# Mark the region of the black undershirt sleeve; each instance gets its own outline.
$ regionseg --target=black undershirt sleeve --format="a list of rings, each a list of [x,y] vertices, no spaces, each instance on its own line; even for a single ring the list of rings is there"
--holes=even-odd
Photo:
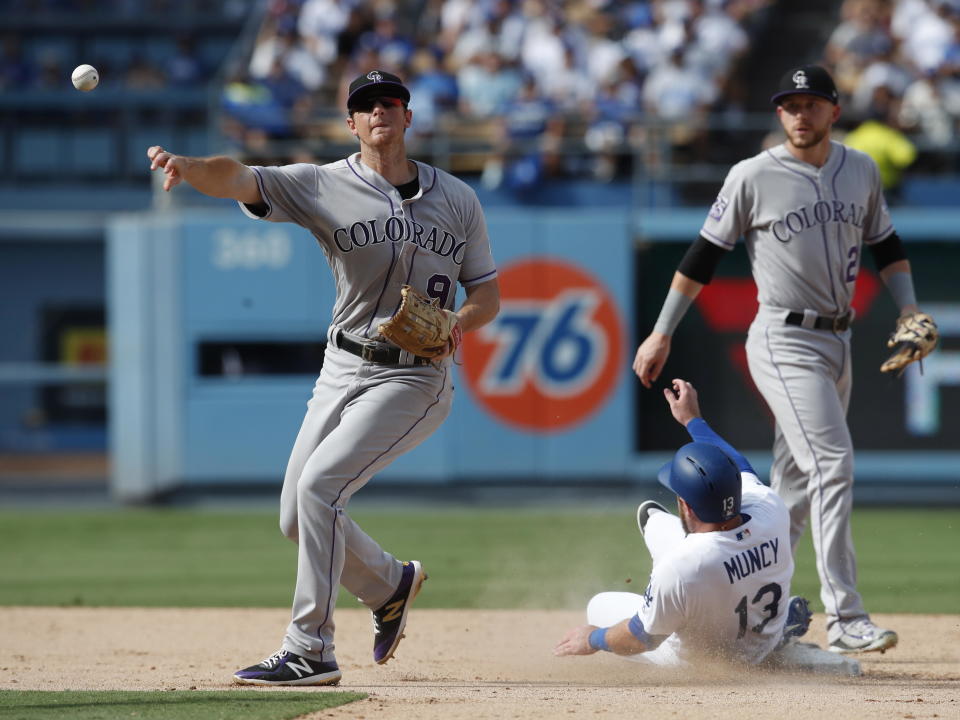
[[[704,285],[709,284],[720,261],[727,251],[700,235],[688,249],[678,267],[678,271],[685,276]]]
[[[882,241],[868,246],[873,256],[877,271],[880,271],[891,264],[898,261],[907,259],[903,244],[897,233],[894,232]]]

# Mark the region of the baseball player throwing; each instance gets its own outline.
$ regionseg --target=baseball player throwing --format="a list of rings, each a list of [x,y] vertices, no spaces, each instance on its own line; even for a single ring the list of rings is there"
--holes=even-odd
[[[840,113],[836,88],[830,75],[822,67],[810,65],[787,71],[773,99],[787,142],[733,166],[696,239],[677,270],[655,327],[637,350],[633,369],[648,389],[667,361],[673,331],[704,284],[709,282],[722,255],[744,236],[758,290],[759,310],[749,330],[746,346],[751,375],[776,419],[772,484],[790,509],[792,546],[794,550],[809,516],[831,650],[842,653],[885,650],[897,644],[897,634],[872,624],[856,586],[856,566],[850,526],[853,477],[853,447],[846,420],[851,388],[850,332],[851,302],[864,246],[869,247],[880,274],[904,318],[918,312],[910,266],[885,204],[877,167],[868,156],[830,140],[830,132]]]
[[[316,238],[333,271],[337,291],[324,362],[287,467],[281,497],[281,532],[299,544],[298,569],[290,623],[280,650],[262,662],[234,673],[236,682],[263,685],[317,685],[338,683],[342,675],[335,658],[333,612],[339,584],[345,587],[374,612],[374,661],[389,661],[401,639],[410,606],[426,576],[418,561],[401,562],[386,552],[345,513],[350,497],[395,458],[417,446],[439,426],[450,410],[453,393],[450,359],[463,332],[473,331],[496,317],[500,296],[483,214],[475,194],[462,182],[436,168],[407,159],[403,134],[411,124],[410,93],[396,75],[374,70],[358,77],[349,87],[347,125],[360,142],[360,152],[328,165],[298,164],[279,167],[248,167],[228,157],[193,158],[178,156],[156,145],[148,150],[152,170],[164,171],[166,191],[183,180],[207,195],[236,199],[249,217],[276,222],[292,222],[307,228]],[[467,292],[448,340],[427,356],[414,355],[380,338],[377,327],[391,318],[400,304],[403,285],[435,300],[441,309],[453,310],[458,283]]]
[[[696,392],[690,383],[676,378],[664,394],[674,418],[687,429],[693,441],[683,446],[659,472],[658,481],[677,495],[679,518],[652,500],[639,505],[636,520],[654,563],[645,595],[622,592],[605,592],[592,597],[587,608],[588,624],[571,629],[555,648],[555,655],[582,655],[604,650],[664,667],[720,658],[757,664],[787,644],[785,638],[805,632],[810,619],[805,600],[789,595],[794,563],[789,547],[789,516],[784,502],[760,481],[748,461],[710,428],[700,415]]]

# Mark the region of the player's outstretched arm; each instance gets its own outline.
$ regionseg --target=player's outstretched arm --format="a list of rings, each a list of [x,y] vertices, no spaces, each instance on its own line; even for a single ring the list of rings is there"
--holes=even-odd
[[[694,442],[704,442],[718,446],[733,459],[741,472],[756,473],[746,458],[711,428],[701,415],[696,391],[692,384],[687,381],[677,378],[672,381],[672,389],[666,387],[663,392],[672,414],[675,419],[686,428]]]
[[[573,628],[567,632],[554,649],[554,656],[579,655],[590,655],[602,649],[618,655],[634,655],[650,649],[643,641],[636,637],[630,627],[630,618],[608,628],[602,629],[594,625],[584,625]]]
[[[689,307],[702,289],[703,284],[692,279],[678,271],[674,275],[670,288],[653,331],[638,347],[632,367],[642,384],[649,389],[660,375],[669,356],[672,334]]]
[[[247,166],[231,158],[224,156],[218,156],[202,158],[180,156],[165,150],[160,146],[152,146],[147,151],[147,156],[151,163],[151,171],[161,169],[166,176],[163,187],[166,192],[181,182],[186,182],[202,193],[212,197],[233,199],[251,205],[255,205],[264,202],[253,171]]]

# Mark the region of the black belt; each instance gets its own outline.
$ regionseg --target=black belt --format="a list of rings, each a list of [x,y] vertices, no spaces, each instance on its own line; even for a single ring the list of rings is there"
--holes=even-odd
[[[342,330],[338,330],[335,337],[337,347],[357,356],[369,362],[386,365],[399,365],[402,351],[399,347],[394,347],[371,341],[365,342],[358,342],[346,336]],[[429,358],[414,355],[412,365],[425,365],[431,362]]]
[[[839,317],[817,316],[813,325],[813,329],[826,330],[831,330],[835,332],[843,332],[849,328],[851,320],[851,313],[847,313]],[[792,325],[803,326],[804,314],[800,312],[790,312],[785,319],[785,323]]]

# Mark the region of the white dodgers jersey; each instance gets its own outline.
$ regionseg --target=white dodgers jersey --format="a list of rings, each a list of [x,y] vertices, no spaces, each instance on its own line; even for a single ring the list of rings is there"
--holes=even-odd
[[[668,641],[681,659],[688,660],[692,655],[711,656],[754,663],[762,661],[777,645],[781,638],[787,614],[794,565],[790,543],[788,510],[779,496],[751,473],[742,473],[742,525],[731,530],[689,534],[671,551],[656,562],[638,614],[647,633],[653,636],[672,636]]]

